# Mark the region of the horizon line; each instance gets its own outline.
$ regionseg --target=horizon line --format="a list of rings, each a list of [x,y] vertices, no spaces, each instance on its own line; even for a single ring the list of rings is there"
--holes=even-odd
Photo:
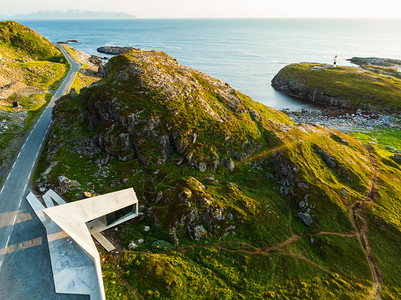
[[[351,17],[340,17],[342,16],[334,17],[325,17],[303,16],[280,16],[258,17],[251,17],[247,16],[241,17],[204,17],[144,17],[132,16],[130,17],[101,18],[67,18],[63,19],[49,18],[26,18],[4,19],[1,21],[26,20],[43,20],[54,21],[61,20],[59,21],[68,20],[130,20],[141,19],[143,20],[147,19],[151,19],[158,20],[156,19],[176,20],[181,19],[186,20],[213,19],[217,20],[222,19],[244,19],[248,20],[253,19],[257,19],[261,20],[266,19],[299,19],[332,20],[401,20],[401,17],[385,17],[381,16],[375,17],[363,17],[359,16]],[[11,18],[14,16],[6,16]]]

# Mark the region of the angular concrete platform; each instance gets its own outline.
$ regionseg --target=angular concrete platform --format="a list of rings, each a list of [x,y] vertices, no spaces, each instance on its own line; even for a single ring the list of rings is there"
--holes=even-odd
[[[47,209],[32,192],[27,196],[27,200],[46,229],[54,281],[57,293],[89,295],[91,299],[105,299],[101,269],[100,258],[91,236],[95,237],[108,251],[113,251],[114,247],[100,232],[122,223],[137,216],[138,202],[133,188],[74,202],[67,203],[57,194],[51,190],[42,197]]]

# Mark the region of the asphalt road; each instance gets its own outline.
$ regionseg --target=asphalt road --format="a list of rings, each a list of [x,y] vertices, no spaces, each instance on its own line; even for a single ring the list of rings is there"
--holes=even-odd
[[[42,146],[51,125],[53,108],[56,100],[67,93],[81,65],[77,63],[63,47],[59,47],[72,66],[69,73],[30,132],[19,153],[0,191],[0,299],[79,299],[75,295],[59,295],[55,294],[45,229],[31,209],[25,198],[30,191],[30,180]]]

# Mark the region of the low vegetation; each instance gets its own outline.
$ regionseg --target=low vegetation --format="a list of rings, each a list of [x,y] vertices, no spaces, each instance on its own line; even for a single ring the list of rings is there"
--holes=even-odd
[[[94,86],[81,90],[80,94],[63,97],[55,108],[54,125],[37,173],[37,186],[57,189],[69,202],[82,198],[84,192],[102,194],[128,187],[134,187],[140,203],[141,216],[118,229],[123,254],[104,260],[104,275],[107,296],[111,299],[130,298],[133,293],[147,299],[198,298],[248,299],[285,298],[320,299],[364,299],[376,295],[395,300],[400,292],[397,269],[391,267],[401,263],[401,257],[396,254],[397,241],[401,238],[399,216],[401,212],[399,179],[401,175],[400,163],[387,147],[400,145],[399,133],[386,130],[369,135],[356,133],[352,137],[322,126],[295,124],[282,113],[258,103],[221,82],[193,69],[183,66],[164,53],[134,50],[110,60],[106,70],[107,76]],[[58,181],[60,174],[80,184],[62,191]]]
[[[3,181],[5,176],[23,141],[24,137],[51,98],[53,91],[57,89],[62,79],[68,73],[69,65],[59,49],[42,36],[27,27],[12,21],[0,22],[0,185]],[[13,107],[13,102],[18,102],[18,108]]]

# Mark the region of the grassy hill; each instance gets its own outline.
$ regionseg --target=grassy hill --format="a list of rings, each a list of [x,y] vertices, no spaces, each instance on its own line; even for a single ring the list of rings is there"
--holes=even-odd
[[[41,60],[46,60],[58,62],[64,58],[61,52],[54,45],[41,35],[27,27],[14,21],[5,21],[0,23],[0,44],[1,54],[7,57],[23,58]]]
[[[363,68],[339,66],[335,68],[329,65],[313,63],[299,63],[289,65],[283,68],[272,80],[272,86],[277,90],[286,94],[322,105],[330,105],[345,108],[357,109],[359,108],[374,111],[388,112],[401,111],[401,78],[399,72],[392,67],[387,67],[371,65],[364,65]]]
[[[394,159],[392,153],[372,144],[368,144],[332,129],[315,125],[296,125],[284,114],[254,101],[224,83],[196,70],[183,66],[166,54],[161,52],[134,50],[126,54],[112,58],[106,69],[106,77],[90,88],[84,88],[79,95],[64,96],[55,107],[54,125],[36,176],[38,187],[53,187],[71,201],[82,198],[84,194],[101,194],[133,186],[139,199],[143,216],[118,228],[119,253],[103,254],[103,269],[107,296],[111,299],[159,298],[250,299],[284,298],[321,299],[365,299],[373,297],[396,299],[401,291],[400,271],[395,266],[401,263],[401,257],[396,250],[401,237],[400,162]],[[78,181],[68,188],[57,181],[60,175]],[[116,234],[114,229],[107,234]]]

